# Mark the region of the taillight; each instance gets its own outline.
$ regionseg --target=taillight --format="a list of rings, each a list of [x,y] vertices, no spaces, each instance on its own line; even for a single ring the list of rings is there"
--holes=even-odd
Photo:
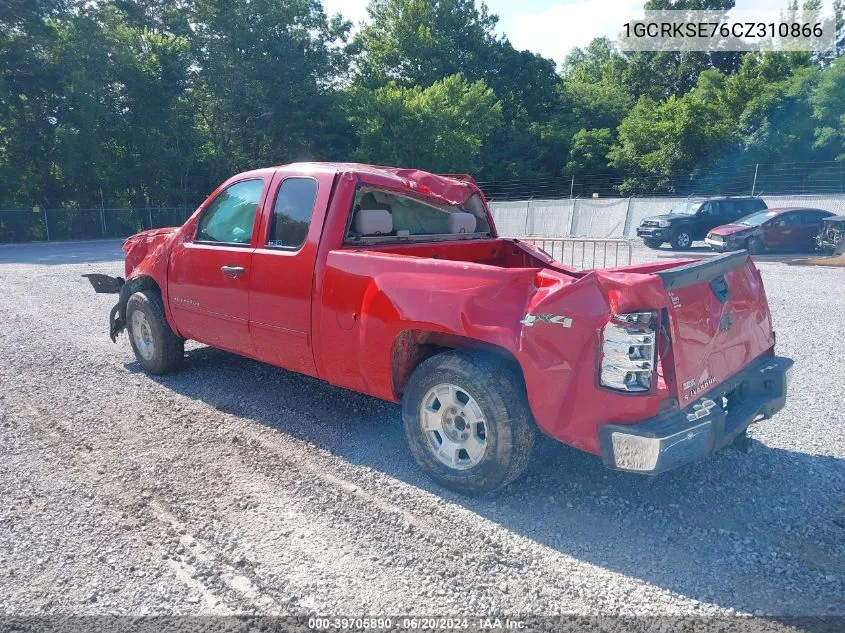
[[[602,330],[601,367],[600,381],[603,386],[625,392],[646,392],[650,390],[654,373],[657,321],[657,313],[652,311],[615,314]]]

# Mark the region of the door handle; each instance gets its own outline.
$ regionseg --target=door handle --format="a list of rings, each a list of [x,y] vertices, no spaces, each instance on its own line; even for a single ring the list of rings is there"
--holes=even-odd
[[[245,273],[245,268],[238,266],[225,265],[221,267],[221,271],[226,275],[234,277],[240,276]]]

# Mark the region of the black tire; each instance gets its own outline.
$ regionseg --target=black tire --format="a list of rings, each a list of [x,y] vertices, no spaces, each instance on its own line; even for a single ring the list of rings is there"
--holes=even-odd
[[[673,250],[686,250],[692,246],[692,236],[688,230],[682,229],[674,233],[670,241],[671,246]]]
[[[127,331],[136,358],[149,374],[163,374],[175,371],[182,365],[184,354],[184,340],[176,335],[171,329],[166,319],[160,295],[156,290],[140,290],[131,295],[127,301],[126,316]],[[134,312],[140,312],[148,326],[149,347],[142,351],[136,341],[138,332],[134,331],[137,321],[133,318]]]
[[[747,240],[746,244],[746,248],[750,254],[755,255],[760,254],[764,251],[762,242],[759,237],[752,237]]]
[[[406,439],[413,457],[421,469],[442,486],[465,494],[478,495],[490,493],[511,483],[521,475],[528,464],[536,439],[536,429],[529,407],[521,374],[512,362],[489,355],[450,351],[433,356],[419,365],[410,377],[402,400],[402,413]],[[423,430],[420,414],[424,399],[431,389],[442,384],[455,385],[474,400],[482,412],[486,449],[477,464],[459,470],[446,465],[436,455],[431,435]]]
[[[651,249],[659,249],[663,242],[658,240],[652,239],[645,239],[644,237],[643,242],[645,246]]]

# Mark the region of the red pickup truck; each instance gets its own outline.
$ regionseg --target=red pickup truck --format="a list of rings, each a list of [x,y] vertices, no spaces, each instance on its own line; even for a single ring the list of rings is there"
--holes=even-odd
[[[437,176],[423,171],[352,164],[302,163],[241,173],[221,184],[181,228],[151,230],[129,237],[124,244],[126,279],[91,276],[96,289],[121,293],[111,315],[112,340],[126,327],[137,361],[150,373],[172,372],[182,363],[184,340],[191,339],[402,405],[402,418],[411,453],[422,469],[442,485],[467,493],[490,492],[515,480],[528,464],[537,431],[599,456],[609,468],[653,474],[702,458],[745,438],[753,421],[771,416],[784,406],[790,360],[774,354],[775,338],[761,276],[745,251],[700,261],[673,261],[601,270],[575,271],[525,242],[498,237],[483,195],[469,176]]]

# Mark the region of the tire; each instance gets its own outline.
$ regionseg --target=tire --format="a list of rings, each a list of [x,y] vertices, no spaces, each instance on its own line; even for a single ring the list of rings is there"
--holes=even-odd
[[[686,230],[681,230],[674,233],[670,241],[672,249],[677,250],[684,250],[690,248],[693,242],[691,234]]]
[[[761,254],[764,251],[762,241],[757,237],[752,237],[747,240],[746,244],[746,248],[751,255]]]
[[[176,335],[171,329],[164,314],[164,309],[159,293],[154,290],[141,290],[131,295],[127,301],[126,314],[127,328],[133,351],[138,361],[149,374],[163,374],[173,372],[181,366],[184,355],[184,340]]]
[[[402,414],[406,438],[412,456],[421,469],[439,484],[452,490],[471,495],[488,494],[509,484],[520,476],[528,464],[536,439],[537,432],[530,411],[521,374],[510,362],[492,356],[454,351],[449,351],[434,356],[421,363],[411,375],[402,399]],[[430,415],[423,415],[424,407]],[[457,446],[467,447],[452,451]]]
[[[645,239],[644,237],[643,242],[645,246],[651,249],[659,249],[663,242],[658,240],[650,239]]]

